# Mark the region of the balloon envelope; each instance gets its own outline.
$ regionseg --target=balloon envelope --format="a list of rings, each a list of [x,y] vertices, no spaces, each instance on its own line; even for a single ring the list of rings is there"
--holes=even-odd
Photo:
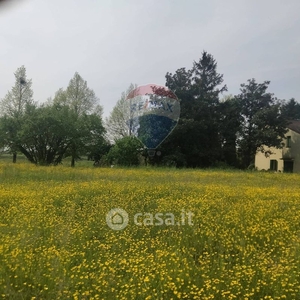
[[[130,107],[130,111],[128,123],[130,133],[135,136],[149,149],[154,149],[158,147],[172,131],[177,124],[180,116],[180,104],[178,99],[174,93],[166,87],[154,84],[147,84],[149,85],[139,86],[128,94],[127,100]]]

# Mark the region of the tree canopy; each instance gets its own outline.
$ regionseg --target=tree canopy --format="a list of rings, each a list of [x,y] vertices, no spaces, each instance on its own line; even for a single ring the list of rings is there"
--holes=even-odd
[[[135,84],[130,84],[126,92],[122,93],[120,98],[117,102],[110,114],[108,118],[106,118],[105,122],[106,132],[107,130],[108,139],[112,142],[125,137],[132,135],[132,131],[131,124],[127,121],[133,118],[133,113],[130,109],[129,101],[127,99],[128,94],[138,86]]]
[[[257,151],[266,152],[265,146],[270,147],[282,147],[282,140],[287,130],[287,120],[281,112],[280,109],[281,105],[274,96],[273,94],[266,92],[271,81],[265,81],[262,83],[258,83],[253,79],[249,79],[247,83],[241,84],[240,94],[236,96],[238,102],[240,107],[241,124],[239,132],[238,149],[241,159],[242,166],[247,167],[254,162],[254,158]]]
[[[15,163],[17,158],[18,144],[18,133],[21,129],[21,124],[20,120],[23,116],[26,110],[26,107],[33,104],[32,79],[27,79],[26,68],[23,66],[19,67],[14,74],[15,78],[15,84],[2,100],[1,99],[0,106],[0,114],[3,118],[0,122],[0,127],[2,127],[2,131],[0,134],[2,137],[2,146],[9,148],[11,153],[13,153],[13,162]]]
[[[2,116],[0,119],[0,137],[2,141],[1,146],[10,148],[13,153],[20,152],[32,163],[44,165],[56,164],[60,163],[64,157],[71,156],[71,165],[74,166],[76,159],[80,158],[80,155],[89,155],[101,152],[104,145],[107,145],[104,135],[105,131],[102,120],[102,109],[94,92],[87,86],[87,82],[77,73],[72,78],[66,90],[60,89],[56,92],[55,97],[44,104],[40,104],[34,103],[32,99],[31,80],[27,80],[25,67],[21,66],[15,74],[16,80],[15,86],[12,89],[1,102],[2,112]],[[98,147],[99,151],[94,148]]]
[[[176,153],[180,153],[181,161],[184,156],[184,166],[191,167],[205,167],[211,165],[220,159],[221,145],[219,133],[219,126],[220,114],[219,107],[220,95],[227,90],[226,85],[223,85],[223,75],[217,72],[217,63],[213,56],[204,51],[198,62],[194,61],[192,69],[187,71],[185,68],[178,69],[174,74],[166,73],[166,84],[177,96],[180,100],[181,108],[181,116],[177,126],[163,148],[163,152],[169,155]]]
[[[37,104],[33,99],[32,80],[27,78],[26,68],[22,66],[16,70],[14,85],[0,102],[0,147],[13,153],[13,161],[16,162],[18,152],[23,154],[30,162],[43,165],[58,164],[66,157],[71,157],[71,166],[75,166],[75,161],[85,155],[99,164],[101,157],[107,163],[131,166],[149,162],[155,165],[162,165],[182,167],[210,167],[218,165],[245,168],[253,164],[255,155],[259,150],[269,156],[271,147],[282,148],[282,142],[289,120],[300,120],[300,104],[293,98],[287,101],[278,99],[268,91],[270,81],[258,82],[253,78],[241,84],[239,95],[223,95],[227,90],[223,75],[218,72],[218,64],[214,57],[206,51],[203,51],[199,60],[193,62],[192,69],[180,68],[173,73],[166,72],[166,86],[175,93],[180,102],[181,110],[180,118],[176,127],[176,121],[165,118],[157,118],[152,114],[139,116],[139,127],[135,128],[130,120],[134,120],[134,111],[130,109],[130,102],[127,97],[138,85],[131,84],[121,95],[109,116],[103,123],[102,114],[103,110],[95,93],[77,71],[71,79],[67,87],[58,89],[53,99],[49,98],[45,103]],[[153,144],[147,147],[156,148],[157,155],[149,158],[140,140],[132,136],[135,129],[143,143],[151,137]],[[173,129],[169,136],[169,128]],[[160,145],[156,140],[163,141]]]

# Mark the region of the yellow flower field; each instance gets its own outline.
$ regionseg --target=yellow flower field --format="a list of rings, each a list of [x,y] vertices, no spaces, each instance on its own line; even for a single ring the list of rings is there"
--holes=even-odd
[[[151,168],[131,169],[78,167],[72,169],[66,166],[50,167],[38,167],[33,165],[0,163],[0,299],[204,299],[300,299],[300,175],[233,171],[155,169]],[[123,208],[129,215],[129,225],[122,230],[112,230],[106,223],[106,215],[112,208]],[[173,224],[144,225],[145,219],[160,212],[164,217],[171,212],[177,221]],[[193,212],[192,224],[178,222],[184,212]],[[139,212],[139,225],[135,224],[134,217]]]

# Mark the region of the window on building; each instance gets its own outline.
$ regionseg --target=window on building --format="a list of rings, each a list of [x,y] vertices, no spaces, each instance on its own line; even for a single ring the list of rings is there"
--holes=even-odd
[[[275,171],[277,171],[278,167],[278,163],[277,160],[270,160],[270,170]]]
[[[291,136],[287,136],[286,141],[286,147],[289,148],[291,147]]]

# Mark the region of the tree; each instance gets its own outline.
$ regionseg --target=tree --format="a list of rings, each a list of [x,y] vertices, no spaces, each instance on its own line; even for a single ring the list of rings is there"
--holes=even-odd
[[[120,99],[117,102],[109,116],[105,121],[105,126],[107,131],[108,139],[112,142],[125,137],[132,135],[132,126],[130,120],[134,117],[133,112],[130,108],[130,103],[127,99],[128,94],[136,88],[137,88],[137,84],[130,84],[126,92],[123,92]]]
[[[173,91],[176,95],[181,101],[181,118],[188,119],[193,119],[193,106],[195,105],[195,101],[192,89],[192,70],[188,70],[187,72],[185,68],[181,68],[176,70],[175,74],[169,73],[166,74],[166,86]]]
[[[0,117],[0,147],[4,149],[9,149],[10,152],[13,153],[13,163],[16,163],[18,147],[18,137],[19,131],[21,127],[20,119],[16,119],[7,115],[3,115],[5,116]]]
[[[50,105],[49,103],[46,105],[28,105],[22,117],[18,120],[21,126],[15,138],[15,145],[17,150],[24,154],[27,159],[34,164],[45,165],[58,165],[66,155],[72,151],[72,146],[76,139],[78,149],[83,153],[87,154],[93,152],[103,155],[103,151],[108,150],[105,147],[107,143],[104,138],[104,128],[102,124],[102,120],[100,116],[96,114],[84,115],[78,117],[72,109],[65,105],[54,104]],[[0,119],[0,132],[11,132],[10,128],[14,125],[15,119],[5,116]],[[9,139],[9,133],[5,136]]]
[[[239,104],[241,109],[240,114],[241,120],[241,126],[239,132],[238,144],[242,167],[245,168],[254,163],[254,158],[257,151],[268,154],[268,151],[265,146],[270,147],[282,147],[282,140],[286,131],[287,122],[283,115],[280,112],[280,104],[274,96],[273,94],[266,92],[271,81],[265,81],[262,83],[256,83],[255,79],[249,79],[247,84],[241,84],[241,93],[235,97]]]
[[[33,92],[31,88],[32,84],[32,80],[27,78],[26,71],[26,67],[22,66],[14,73],[15,79],[15,84],[12,88],[1,101],[1,111],[3,115],[6,115],[11,117],[18,118],[24,114],[27,104],[33,104]]]
[[[96,162],[100,161],[101,156],[108,152],[109,148],[108,143],[105,138],[105,130],[103,125],[102,118],[98,113],[92,113],[94,114],[83,115],[75,118],[76,121],[73,125],[73,129],[71,135],[71,143],[70,147],[67,151],[66,156],[70,156],[75,159],[80,159],[80,155],[86,155],[91,158]],[[74,167],[74,160],[70,166]],[[75,151],[74,150],[74,145],[76,146]]]
[[[71,143],[67,153],[71,158],[71,166],[75,167],[75,162],[86,150],[87,139],[91,138],[91,134],[95,131],[88,131],[90,118],[89,116],[94,115],[94,122],[97,115],[98,128],[104,135],[104,128],[102,125],[102,109],[100,105],[97,105],[98,99],[92,89],[88,88],[86,81],[76,72],[74,76],[70,81],[67,90],[59,89],[56,93],[52,103],[68,107],[73,113],[73,125]]]
[[[20,120],[24,114],[27,105],[33,104],[33,92],[31,88],[32,84],[32,80],[27,78],[26,72],[26,68],[23,66],[19,67],[14,74],[15,78],[15,84],[12,88],[0,102],[0,109],[2,117],[5,117],[2,120],[5,124],[10,125],[6,128],[10,130],[5,132],[4,139],[6,142],[6,146],[10,148],[10,150],[13,154],[13,161],[15,164],[17,157],[17,140],[18,132],[20,129]]]
[[[17,146],[19,151],[24,154],[27,159],[34,164],[44,165],[57,164],[61,163],[63,157],[71,143],[71,136],[73,128],[72,119],[72,111],[66,107],[60,107],[56,105],[50,106],[40,106],[32,105],[27,107],[27,109],[21,120],[22,125],[22,129],[19,133],[19,137]]]
[[[110,150],[108,154],[108,160],[109,160],[111,164],[116,164],[124,166],[135,166],[139,165],[141,153],[143,149],[143,146],[141,142],[135,137],[131,136],[128,136],[121,139],[117,140],[115,144]]]
[[[180,157],[180,161],[185,161],[188,167],[210,166],[220,158],[221,148],[221,143],[219,133],[220,125],[219,98],[221,93],[227,90],[226,85],[222,86],[223,80],[223,75],[217,72],[217,63],[211,54],[204,51],[198,62],[194,61],[192,69],[187,71],[185,68],[178,69],[174,74],[166,73],[166,84],[177,96],[181,101],[181,117],[177,126],[170,137],[166,141],[165,145],[162,146],[164,152],[169,156],[173,153],[181,153]]]
[[[74,75],[70,81],[68,86],[66,90],[60,89],[57,91],[54,99],[54,103],[58,103],[61,105],[66,105],[75,112],[75,115],[79,116],[84,114],[88,114],[93,112],[96,106],[98,99],[92,89],[88,88],[87,83],[79,74],[77,71]]]
[[[66,151],[70,145],[70,138],[71,130],[73,127],[71,115],[72,112],[66,107],[62,108],[55,105],[51,106],[43,105],[39,106],[35,104],[28,104],[22,116],[16,119],[6,115],[0,119],[0,132],[5,133],[6,144],[13,139],[15,149],[25,155],[25,156],[31,163],[43,165],[56,164],[60,163]],[[18,122],[19,129],[16,133],[11,129],[16,127],[15,122]]]
[[[294,98],[292,98],[287,102],[283,102],[281,110],[282,110],[282,114],[286,119],[291,120],[299,120],[300,118],[300,104],[297,102],[296,102]]]
[[[241,121],[240,110],[240,106],[238,101],[234,97],[230,95],[225,97],[220,103],[219,107],[220,113],[220,131],[221,146],[222,154],[221,161],[227,164],[227,165],[236,167],[238,166],[237,159],[237,135],[240,129]]]

